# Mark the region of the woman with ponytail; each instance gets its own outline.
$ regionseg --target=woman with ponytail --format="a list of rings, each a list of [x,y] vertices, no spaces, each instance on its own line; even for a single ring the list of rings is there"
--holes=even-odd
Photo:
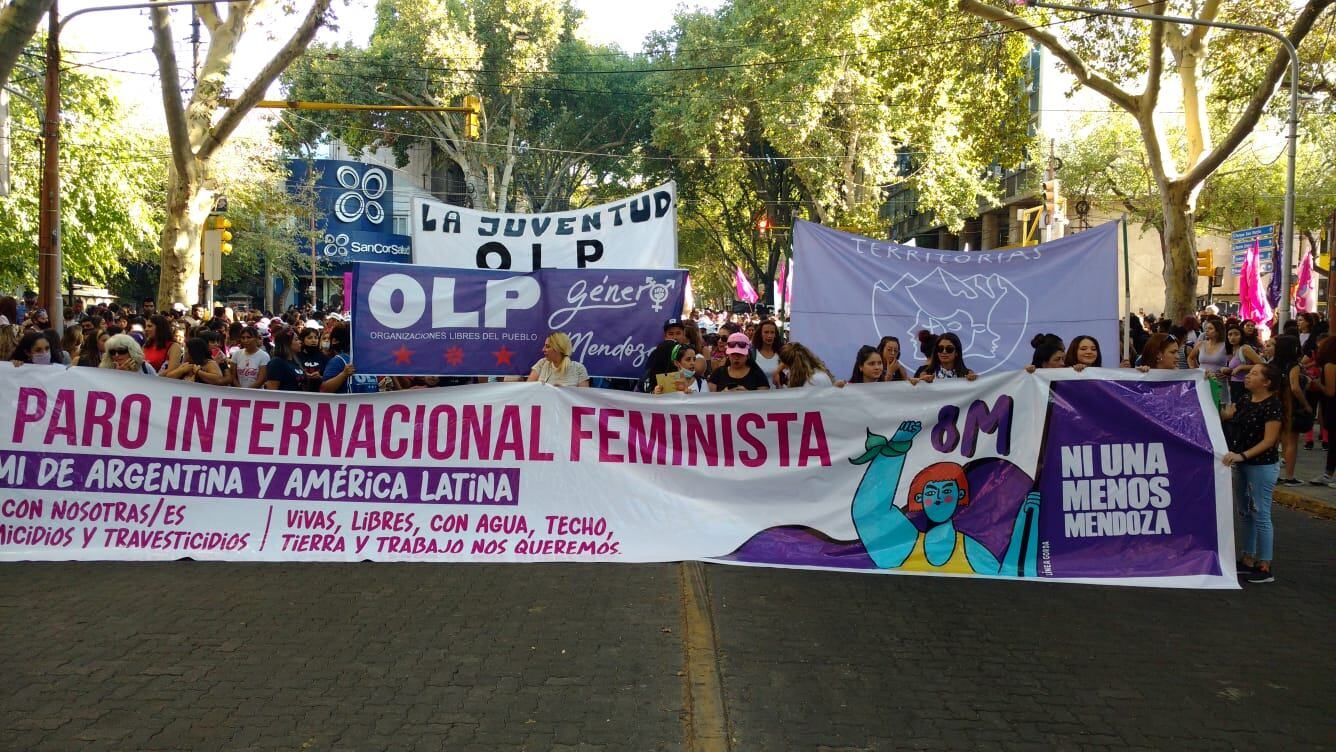
[[[589,376],[584,366],[570,357],[573,350],[572,342],[566,334],[559,332],[554,332],[547,337],[542,348],[543,357],[533,366],[527,380],[531,382],[539,382],[559,386],[589,387]]]

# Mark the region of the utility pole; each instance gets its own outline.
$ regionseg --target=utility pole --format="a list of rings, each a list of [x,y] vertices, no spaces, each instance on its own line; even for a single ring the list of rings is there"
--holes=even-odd
[[[45,85],[46,89],[43,131],[42,184],[39,195],[38,281],[38,305],[47,310],[51,326],[58,332],[63,331],[63,305],[61,293],[60,222],[59,141],[59,70],[60,64],[58,3],[53,2],[49,12],[49,25],[46,49]]]

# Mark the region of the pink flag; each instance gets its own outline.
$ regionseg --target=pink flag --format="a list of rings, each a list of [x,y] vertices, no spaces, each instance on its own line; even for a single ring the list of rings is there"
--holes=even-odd
[[[1247,250],[1241,270],[1239,282],[1240,312],[1242,317],[1258,323],[1265,323],[1271,321],[1272,309],[1266,298],[1265,291],[1260,279],[1259,266],[1259,244],[1255,241],[1251,249]]]
[[[794,261],[790,259],[787,264],[788,268],[788,272],[784,287],[784,296],[786,307],[791,305]]]
[[[776,283],[775,296],[781,304],[787,303],[786,286],[786,277],[787,263],[782,262],[779,266]]]
[[[756,291],[743,273],[740,267],[735,267],[735,288],[738,299],[753,305],[759,300],[759,296]]]
[[[1316,312],[1317,302],[1317,289],[1315,284],[1312,253],[1311,248],[1306,250],[1300,261],[1295,292],[1295,308],[1300,312]]]
[[[684,314],[690,314],[696,308],[690,272],[686,276],[684,302]]]

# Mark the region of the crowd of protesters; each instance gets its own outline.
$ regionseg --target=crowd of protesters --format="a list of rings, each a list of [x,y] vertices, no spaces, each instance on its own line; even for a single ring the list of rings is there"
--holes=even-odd
[[[1252,582],[1273,582],[1271,505],[1274,486],[1313,483],[1336,487],[1336,450],[1326,437],[1336,418],[1336,337],[1329,337],[1326,320],[1305,312],[1273,335],[1275,324],[1222,316],[1212,305],[1177,322],[1140,313],[1128,315],[1127,340],[1132,358],[1109,358],[1110,363],[1142,371],[1193,368],[1206,372],[1230,451],[1222,460],[1234,469],[1235,493],[1244,523],[1239,573]],[[520,381],[523,377],[389,377],[358,373],[351,357],[349,321],[340,311],[317,316],[308,308],[293,308],[281,315],[176,304],[161,312],[150,298],[135,306],[114,303],[65,309],[66,331],[51,330],[49,315],[26,293],[23,301],[0,296],[0,359],[15,363],[96,367],[221,386],[348,394],[457,385],[485,381]],[[662,340],[650,354],[644,375],[639,381],[592,379],[573,353],[572,341],[566,333],[551,332],[526,380],[564,387],[600,386],[659,394],[680,392],[688,394],[900,382],[912,385],[952,379],[976,379],[956,334],[920,332],[912,344],[925,363],[912,372],[902,361],[902,343],[894,336],[858,348],[843,379],[805,345],[787,340],[783,318],[700,310],[665,321]],[[1082,334],[1067,342],[1055,335],[1041,332],[1032,338],[1033,357],[1024,370],[1102,367],[1106,357],[1097,339]],[[1294,477],[1300,443],[1307,450],[1319,442],[1327,453],[1324,474],[1308,482]]]

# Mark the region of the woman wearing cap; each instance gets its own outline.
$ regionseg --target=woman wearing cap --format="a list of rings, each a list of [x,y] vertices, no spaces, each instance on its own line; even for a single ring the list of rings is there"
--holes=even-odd
[[[144,362],[142,349],[136,340],[128,334],[115,334],[107,339],[105,346],[105,354],[99,367],[104,368],[148,375],[157,375],[155,371]]]
[[[570,357],[574,346],[566,333],[554,332],[547,337],[542,348],[543,358],[534,364],[526,381],[544,383],[556,386],[579,387],[589,387],[589,376],[584,366]]]
[[[729,335],[725,349],[727,359],[725,366],[715,369],[710,378],[710,388],[712,392],[725,391],[750,391],[770,388],[766,375],[756,364],[749,362],[750,340],[745,333],[738,332]]]

